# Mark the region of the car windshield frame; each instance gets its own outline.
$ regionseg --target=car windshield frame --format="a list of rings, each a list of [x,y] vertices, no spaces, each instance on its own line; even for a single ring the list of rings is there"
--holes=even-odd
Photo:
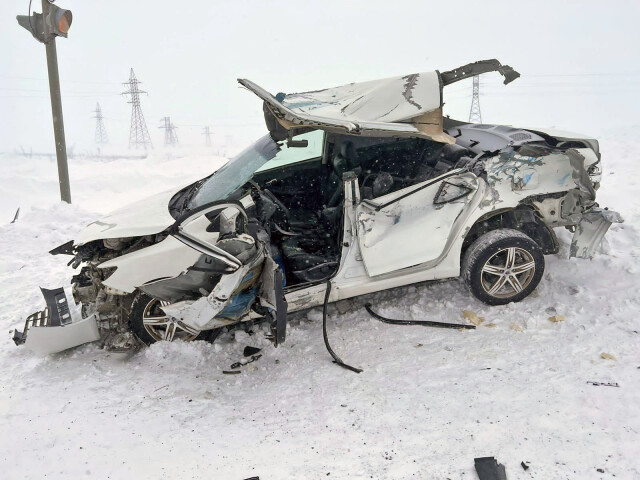
[[[251,145],[226,163],[211,175],[203,180],[193,193],[187,204],[187,210],[192,210],[206,204],[226,199],[232,193],[250,180],[256,171],[274,157],[280,150],[281,146],[267,134],[256,141]]]
[[[266,164],[277,157],[280,152],[286,152],[290,149],[300,151],[300,159],[289,159],[283,166],[290,165],[318,156],[318,153],[309,157],[307,148],[287,147],[286,143],[274,141],[269,133],[256,141],[251,145],[226,163],[211,175],[195,185],[186,206],[186,212],[210,203],[223,200],[244,185]],[[323,131],[321,145],[324,144],[325,134]],[[321,146],[320,157],[322,154],[323,146]]]

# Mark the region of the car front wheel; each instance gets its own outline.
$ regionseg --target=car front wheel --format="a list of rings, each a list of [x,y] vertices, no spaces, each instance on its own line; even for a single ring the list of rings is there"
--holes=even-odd
[[[544,256],[541,249],[535,241],[520,231],[509,229],[500,229],[491,231],[481,236],[469,247],[464,256],[462,267],[463,278],[474,295],[480,300],[490,305],[500,305],[523,300],[537,287],[543,275],[545,265]]]
[[[148,345],[160,341],[172,341],[176,340],[189,341],[204,339],[209,335],[209,331],[202,332],[168,315],[162,310],[162,306],[169,303],[152,297],[141,292],[138,292],[132,303],[129,319],[129,327],[138,338]]]

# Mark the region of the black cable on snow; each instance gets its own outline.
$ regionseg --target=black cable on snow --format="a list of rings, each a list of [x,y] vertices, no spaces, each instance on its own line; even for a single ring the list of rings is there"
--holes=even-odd
[[[323,332],[324,342],[327,350],[333,358],[334,363],[344,368],[352,371],[356,373],[361,373],[363,370],[349,365],[343,362],[341,358],[333,351],[329,343],[326,326],[327,322],[327,307],[330,294],[331,290],[331,284],[330,279],[327,284],[323,307]]]
[[[370,303],[366,303],[364,306],[368,313],[374,318],[386,324],[399,325],[413,325],[429,327],[456,329],[476,329],[474,325],[461,324],[421,320],[411,320],[391,319],[378,314],[372,310]],[[323,336],[325,345],[327,350],[333,358],[333,362],[342,367],[360,374],[363,370],[347,364],[334,352],[330,345],[327,333],[327,308],[331,290],[331,283],[329,279],[327,286],[323,306]]]
[[[409,320],[391,319],[380,315],[372,310],[370,303],[365,303],[365,308],[370,315],[381,322],[394,325],[416,325],[430,327],[456,329],[474,329],[477,328],[473,325],[460,324],[441,322],[422,320]]]

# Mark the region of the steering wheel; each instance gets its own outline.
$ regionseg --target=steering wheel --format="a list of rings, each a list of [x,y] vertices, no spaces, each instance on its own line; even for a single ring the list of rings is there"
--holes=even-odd
[[[402,182],[403,178],[396,177],[386,172],[378,172],[374,173],[369,173],[364,179],[361,186],[361,194],[364,199],[364,192],[369,183],[371,184],[370,189],[374,198],[385,194],[393,187],[394,182]]]
[[[271,191],[267,189],[263,189],[263,191],[269,198],[271,200],[278,206],[279,210],[283,213],[287,220],[288,221],[290,217],[290,213],[288,209]]]
[[[277,231],[286,235],[290,233],[290,226],[289,222],[290,214],[289,210],[268,188],[259,188],[255,185],[251,185],[255,190],[262,201],[263,219],[273,225]]]

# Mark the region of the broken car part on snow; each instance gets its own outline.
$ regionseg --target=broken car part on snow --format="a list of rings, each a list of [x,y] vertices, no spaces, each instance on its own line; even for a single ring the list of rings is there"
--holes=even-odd
[[[476,329],[475,325],[460,324],[434,321],[420,320],[412,320],[390,319],[379,314],[372,310],[372,305],[369,303],[365,303],[364,307],[371,316],[384,323],[395,325],[412,325],[453,329]]]
[[[373,318],[387,324],[409,326],[419,326],[445,328],[452,329],[476,329],[475,325],[456,324],[443,322],[420,320],[407,320],[391,319],[378,314],[372,310],[370,303],[365,303],[364,307]],[[345,363],[333,350],[330,345],[327,332],[327,307],[331,289],[331,281],[328,281],[323,306],[323,336],[326,348],[334,360],[334,363],[346,369],[360,374],[363,370]]]
[[[495,71],[503,75],[505,85],[519,77],[517,72],[495,60],[484,60],[446,72],[425,72],[307,92],[273,95],[247,79],[238,81],[261,99],[268,133],[208,177],[128,206],[88,225],[77,238],[50,251],[55,255],[71,255],[70,265],[77,270],[67,290],[74,300],[63,290],[43,291],[47,308],[27,318],[24,331],[15,333],[15,342],[39,353],[53,353],[94,340],[111,350],[126,350],[158,341],[214,339],[222,330],[261,321],[269,322],[271,339],[277,346],[286,340],[287,313],[366,294],[425,281],[463,277],[474,295],[491,306],[522,300],[536,288],[544,272],[544,256],[560,249],[553,229],[560,226],[575,231],[570,256],[590,259],[612,222],[622,221],[618,214],[599,207],[595,200],[601,177],[601,157],[597,140],[576,134],[484,124],[470,124],[443,117],[444,87],[467,77]]]
[[[500,465],[494,457],[481,457],[474,459],[475,467],[479,480],[507,480],[505,468],[501,463]]]

